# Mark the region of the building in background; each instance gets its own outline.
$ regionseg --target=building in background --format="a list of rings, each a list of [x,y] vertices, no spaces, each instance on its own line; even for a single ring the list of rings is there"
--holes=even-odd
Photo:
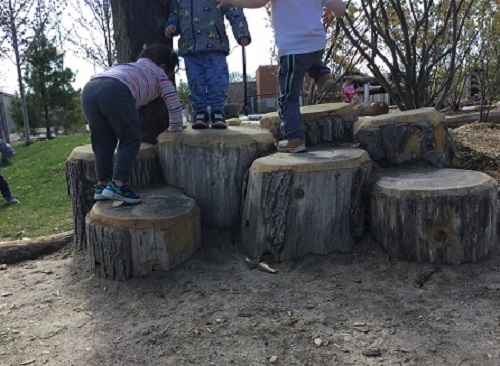
[[[10,142],[10,135],[15,129],[15,124],[11,117],[9,111],[11,103],[15,95],[4,93],[0,91],[0,138],[7,142]]]

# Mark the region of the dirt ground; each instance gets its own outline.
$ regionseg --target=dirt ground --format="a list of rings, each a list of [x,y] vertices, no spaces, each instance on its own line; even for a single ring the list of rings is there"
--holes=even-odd
[[[0,365],[62,365],[66,366],[125,365],[251,365],[319,365],[500,366],[500,244],[496,247],[491,257],[478,263],[455,266],[439,266],[410,263],[392,259],[374,243],[368,234],[352,253],[323,256],[308,256],[299,261],[272,265],[279,273],[272,274],[249,268],[236,247],[230,231],[204,231],[204,247],[185,264],[168,273],[158,273],[120,283],[94,277],[84,254],[73,254],[70,248],[38,260],[0,267]],[[491,154],[499,152],[500,128],[470,125],[457,131],[468,140],[458,151],[469,163],[499,171],[488,159],[486,143],[496,135],[498,140],[491,142]],[[481,161],[476,149],[481,149],[485,150]]]

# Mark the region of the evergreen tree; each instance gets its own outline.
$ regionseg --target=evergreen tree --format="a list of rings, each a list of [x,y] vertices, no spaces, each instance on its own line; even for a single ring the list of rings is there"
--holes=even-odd
[[[26,68],[24,80],[27,87],[27,98],[28,110],[31,116],[31,127],[45,127],[47,138],[52,138],[52,130],[57,134],[59,127],[69,127],[70,123],[65,119],[65,110],[75,110],[75,104],[79,109],[78,102],[76,97],[79,93],[74,90],[71,84],[75,76],[71,69],[65,68],[63,64],[64,54],[58,52],[57,49],[51,41],[47,39],[45,35],[41,34],[36,42],[32,43],[30,48],[26,51]],[[15,106],[13,109],[13,119],[17,119]]]

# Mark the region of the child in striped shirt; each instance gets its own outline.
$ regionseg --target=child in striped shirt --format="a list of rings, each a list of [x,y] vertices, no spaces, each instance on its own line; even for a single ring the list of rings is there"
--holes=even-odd
[[[138,108],[161,96],[167,105],[169,113],[169,132],[179,132],[183,131],[182,114],[182,109],[176,89],[168,75],[172,76],[179,63],[177,54],[171,50],[168,46],[158,44],[144,47],[136,62],[114,66],[92,78],[84,87],[82,93],[82,105],[85,118],[89,124],[98,182],[94,187],[94,200],[114,199],[133,204],[140,203],[140,197],[129,188],[126,182],[141,144],[141,128],[138,112]],[[113,163],[114,152],[118,143],[117,152]]]

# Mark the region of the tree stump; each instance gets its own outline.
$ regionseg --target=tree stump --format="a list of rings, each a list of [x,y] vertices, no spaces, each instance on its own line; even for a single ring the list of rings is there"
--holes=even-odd
[[[150,189],[142,191],[142,203],[138,205],[129,205],[115,201],[101,201],[96,203],[88,215],[86,227],[91,267],[98,276],[120,281],[143,275],[157,270],[168,271],[189,259],[192,255],[201,245],[201,234],[200,211],[194,200],[171,188],[166,187],[161,189]]]
[[[326,104],[310,105],[301,107],[301,113],[304,123],[306,142],[307,146],[312,146],[323,143],[342,142],[353,142],[353,126],[357,119],[356,113],[351,105],[346,103],[324,103]],[[280,129],[281,120],[277,112],[273,112],[264,115],[261,119],[260,124],[261,128],[269,130],[277,141],[283,139]]]
[[[181,133],[163,133],[158,138],[158,145],[160,162],[167,185],[182,189],[186,195],[194,198],[200,207],[202,222],[210,226],[221,227],[227,227],[239,222],[241,202],[241,190],[245,174],[254,160],[277,150],[273,139],[268,131],[236,127],[230,127],[225,130],[212,129],[206,130],[195,130],[188,128]]]
[[[268,257],[273,261],[292,260],[300,258],[306,254],[327,254],[335,251],[348,252],[362,238],[364,225],[364,209],[362,197],[363,186],[372,169],[372,163],[367,153],[360,149],[342,149],[313,151],[302,154],[290,154],[278,153],[255,160],[249,171],[248,186],[244,200],[241,231],[242,235],[241,246],[242,251],[251,258]]]
[[[355,110],[358,116],[376,116],[386,114],[390,113],[389,112],[389,106],[388,104],[384,102],[379,101],[377,102],[363,103],[354,106],[354,110]]]
[[[383,166],[390,167],[412,164],[424,164],[440,168],[449,167],[451,163],[452,143],[443,124],[444,116],[433,108],[425,108],[423,109],[394,113],[372,117],[362,117],[354,124],[354,142],[359,143],[359,147],[367,151],[373,160]]]
[[[489,254],[496,241],[497,198],[497,184],[494,179],[483,173],[469,170],[441,169],[396,170],[386,170],[374,185],[371,197],[370,224],[375,240],[393,257],[410,261],[444,264],[458,264],[468,262],[475,262]]]
[[[71,200],[74,219],[74,241],[76,250],[81,250],[86,248],[85,228],[85,217],[91,209],[94,203],[93,196],[94,192],[93,189],[96,179],[94,156],[91,145],[83,145],[75,148],[72,152],[66,163],[66,178],[68,190],[68,194]],[[146,187],[152,184],[154,175],[158,169],[156,157],[156,148],[154,145],[143,143],[133,166],[129,182],[132,187]]]

